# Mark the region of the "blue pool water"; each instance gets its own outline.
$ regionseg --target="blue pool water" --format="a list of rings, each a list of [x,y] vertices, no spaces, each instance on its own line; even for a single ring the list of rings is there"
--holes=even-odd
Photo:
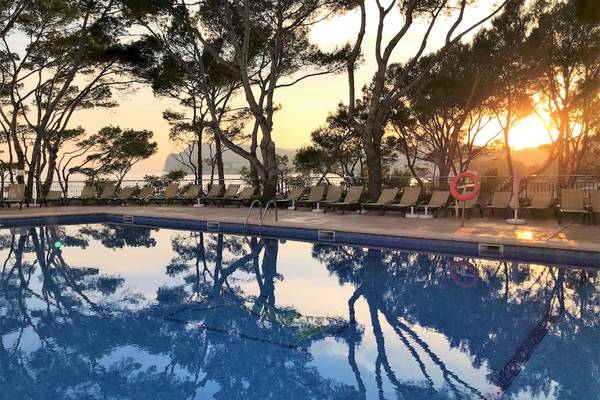
[[[595,270],[462,258],[431,254],[319,244],[118,225],[81,225],[77,226],[0,229],[0,399],[459,399],[600,399],[600,279]]]

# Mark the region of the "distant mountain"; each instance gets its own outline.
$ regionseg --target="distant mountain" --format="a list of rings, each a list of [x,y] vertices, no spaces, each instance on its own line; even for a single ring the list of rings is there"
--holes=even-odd
[[[228,150],[223,153],[223,159],[225,174],[237,174],[244,166],[249,167],[248,161],[242,157],[231,151]],[[166,172],[182,169],[191,173],[191,171],[178,161],[177,153],[172,153],[166,159],[163,170]],[[288,156],[291,165],[297,151],[292,149],[287,149],[277,148],[277,154],[281,156]],[[202,156],[205,160],[210,153],[208,145],[203,145],[202,150]],[[249,151],[249,146],[242,146],[245,150]]]
[[[548,153],[544,146],[534,148],[529,148],[513,151],[512,155],[515,166],[520,169],[522,174],[528,174],[535,173],[548,157]],[[495,169],[499,176],[508,176],[508,169],[504,152],[500,152],[493,156],[483,157],[472,162],[470,169],[478,173],[483,175]],[[243,158],[229,150],[223,153],[225,172],[227,174],[238,174],[241,168],[245,166],[249,168],[249,163]],[[164,171],[171,171],[185,168],[182,164],[177,161],[174,154],[170,154],[167,158],[164,167]],[[297,150],[292,149],[277,149],[279,155],[287,155],[290,161],[290,167]],[[395,168],[403,169],[406,168],[406,159],[400,156],[398,161],[394,165]],[[556,175],[556,165],[553,165],[545,171],[543,175]],[[203,146],[203,157],[207,158],[209,153],[208,146]],[[427,169],[427,163],[420,166]],[[241,146],[246,150],[248,150],[248,146]]]

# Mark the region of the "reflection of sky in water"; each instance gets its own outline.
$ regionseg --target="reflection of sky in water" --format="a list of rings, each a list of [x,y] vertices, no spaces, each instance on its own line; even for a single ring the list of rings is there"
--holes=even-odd
[[[9,230],[0,231],[2,239],[1,262],[9,257],[3,270],[0,304],[1,327],[0,385],[11,398],[127,398],[266,398],[388,398],[497,398],[503,391],[508,398],[584,398],[600,387],[600,379],[590,372],[598,368],[598,280],[596,272],[473,260],[480,276],[474,285],[463,282],[473,277],[470,271],[449,271],[453,258],[397,252],[322,246],[307,243],[267,241],[176,231],[93,225],[84,227],[50,228],[28,232],[16,232],[13,243]],[[51,249],[56,236],[65,242],[60,252]],[[52,379],[43,375],[50,368],[55,371]],[[352,325],[351,303],[357,323]]]

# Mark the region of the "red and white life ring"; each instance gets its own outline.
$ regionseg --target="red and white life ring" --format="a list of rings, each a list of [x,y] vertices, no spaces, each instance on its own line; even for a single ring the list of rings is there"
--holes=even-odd
[[[479,271],[476,266],[472,264],[467,261],[463,260],[464,261],[458,261],[452,262],[449,269],[449,273],[452,280],[455,284],[461,287],[466,288],[471,288],[475,286],[479,283],[480,279]]]
[[[479,178],[475,173],[466,171],[468,172],[463,172],[453,177],[450,184],[450,190],[453,197],[458,201],[464,202],[475,199],[479,195],[481,188]],[[470,179],[473,183],[473,189],[472,191],[460,193],[457,188],[459,183],[462,179]]]

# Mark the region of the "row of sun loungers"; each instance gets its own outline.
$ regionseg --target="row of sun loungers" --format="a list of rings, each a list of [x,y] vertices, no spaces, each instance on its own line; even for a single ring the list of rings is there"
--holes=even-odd
[[[126,187],[117,193],[115,185],[106,185],[98,196],[95,186],[84,186],[80,197],[66,199],[66,204],[74,203],[107,205],[112,204],[126,205],[132,203],[140,205],[152,204],[157,205],[191,205],[196,203],[220,205],[236,205],[240,206],[256,198],[254,187],[247,187],[238,193],[240,185],[229,185],[225,191],[223,185],[213,185],[207,194],[203,193],[200,185],[190,185],[183,191],[179,192],[179,184],[175,183],[167,186],[162,195],[155,195],[154,187],[143,187],[136,195],[137,187]],[[54,200],[54,193],[50,193],[43,202],[47,203],[49,196]]]
[[[398,200],[400,189],[396,188],[384,189],[376,201],[363,202],[364,186],[351,186],[345,194],[341,187],[320,185],[311,187],[307,195],[305,188],[293,188],[286,197],[276,200],[276,206],[281,207],[318,209],[324,211],[347,211],[356,210],[360,213],[371,211],[383,214],[388,211],[398,211],[405,214],[423,211],[427,214],[438,216],[442,210],[447,215],[448,211],[455,212],[463,210],[469,218],[475,210],[482,218],[487,211],[490,215],[509,212],[512,192],[495,192],[490,202],[482,205],[478,202],[478,198],[459,204],[450,204],[450,191],[435,191],[427,202],[419,202],[421,187],[404,187]],[[239,206],[248,205],[254,200],[259,198],[254,187],[245,187],[240,192],[240,185],[212,185],[207,194],[203,193],[200,185],[190,185],[180,192],[178,182],[167,186],[162,195],[156,195],[154,187],[125,187],[118,191],[116,185],[110,184],[105,185],[100,193],[91,185],[84,186],[79,197],[64,198],[61,191],[50,191],[45,198],[40,200],[41,205],[68,205],[72,204],[123,205],[133,204],[140,205],[189,205],[197,203],[222,206],[233,205]],[[588,219],[593,223],[600,212],[600,189],[589,191],[589,204],[586,204],[584,191],[573,189],[563,189],[561,193],[560,204],[552,205],[552,192],[535,192],[528,203],[520,208],[532,214],[553,209],[560,224],[564,215],[573,215],[581,216],[584,222]],[[8,188],[8,196],[0,200],[0,207],[15,205],[30,205],[25,197],[25,184],[10,184]]]

